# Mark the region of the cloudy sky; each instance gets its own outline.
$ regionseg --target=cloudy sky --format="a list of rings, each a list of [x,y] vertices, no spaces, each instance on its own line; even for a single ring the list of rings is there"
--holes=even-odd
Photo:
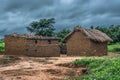
[[[113,24],[115,25],[120,24],[120,0],[0,0],[0,37],[3,37],[3,35],[13,33],[15,32],[20,33],[28,33],[25,27],[30,23],[33,21],[35,21],[44,18],[55,18],[56,21],[55,26],[56,30],[60,30],[64,28],[68,28],[68,29],[72,28],[77,25],[80,25],[84,27],[88,27],[92,25],[97,26],[111,25]]]

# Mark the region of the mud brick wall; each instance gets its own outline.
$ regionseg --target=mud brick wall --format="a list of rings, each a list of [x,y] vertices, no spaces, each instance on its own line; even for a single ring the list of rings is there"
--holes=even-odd
[[[107,55],[107,49],[108,51],[107,46],[107,42],[95,42],[91,41],[91,51],[89,51],[93,54],[91,55],[100,56]]]
[[[43,45],[39,46],[41,45],[34,46],[33,44],[34,48],[28,48],[27,52],[27,56],[33,56],[46,57],[59,57],[60,55],[60,49],[58,45],[45,45],[41,46]]]
[[[68,39],[67,44],[67,55],[70,56],[85,56],[90,55],[89,50],[90,52],[90,42],[84,35],[84,34],[77,32],[76,32]]]
[[[26,52],[27,54],[26,55],[30,56],[34,56],[47,57],[56,57],[60,56],[60,49],[58,43],[58,41],[54,41],[54,39],[52,42],[52,39],[50,44],[48,40],[27,40],[26,47]]]
[[[85,34],[79,32],[75,32],[72,36],[71,34],[71,38],[70,36],[67,42],[67,46],[66,44],[67,48],[67,55],[70,56],[100,56],[108,54],[107,53],[107,42],[101,43],[102,42],[97,43],[99,42],[95,42],[89,39],[85,36]]]
[[[6,36],[5,39],[5,54],[10,55],[21,55],[26,54],[25,47],[26,49],[26,40],[23,38],[14,37],[10,36]]]
[[[50,40],[52,41],[44,40],[29,40],[25,38],[14,37],[10,36],[5,36],[5,54],[8,55],[22,55],[33,56],[48,57],[56,57],[60,56],[60,48],[58,44],[58,41],[56,40]]]

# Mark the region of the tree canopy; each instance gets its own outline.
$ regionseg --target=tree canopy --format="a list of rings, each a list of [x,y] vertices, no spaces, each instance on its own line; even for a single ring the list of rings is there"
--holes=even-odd
[[[34,21],[31,23],[30,23],[28,27],[26,27],[28,31],[35,34],[36,35],[49,36],[53,36],[54,35],[54,31],[55,29],[53,24],[55,23],[55,19],[53,18],[49,18],[51,19],[41,19],[38,21]]]
[[[48,36],[55,36],[55,35],[60,38],[62,39],[63,38],[71,31],[68,29],[64,29],[56,33],[54,33],[55,28],[54,27],[55,19],[53,18],[49,18],[51,19],[41,19],[38,21],[34,21],[30,23],[28,27],[26,27],[28,31],[35,34],[35,35]],[[92,26],[89,27],[92,29],[97,29],[105,33],[114,40],[112,41],[115,42],[120,42],[120,25],[112,25],[108,27],[104,27],[96,26],[98,27]],[[79,27],[81,26],[77,26],[75,27]]]
[[[61,38],[61,39],[65,37],[70,31],[69,29],[64,29],[62,30],[57,33],[57,37]]]

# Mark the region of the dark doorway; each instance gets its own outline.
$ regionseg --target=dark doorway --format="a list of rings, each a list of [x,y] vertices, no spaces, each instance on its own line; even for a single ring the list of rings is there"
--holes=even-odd
[[[39,43],[37,42],[39,41],[35,40],[35,44]]]

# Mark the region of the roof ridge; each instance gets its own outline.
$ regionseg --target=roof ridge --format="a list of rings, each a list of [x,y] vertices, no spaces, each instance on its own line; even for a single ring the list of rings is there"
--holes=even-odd
[[[79,30],[85,34],[88,38],[94,41],[102,42],[113,41],[109,36],[101,31],[96,29],[94,30],[91,29],[79,28],[78,27],[76,28],[70,33],[63,38],[63,40],[67,40],[68,38],[69,37],[75,32]]]
[[[43,36],[39,35],[41,36],[37,35],[31,34],[33,35],[29,34],[10,34],[8,35],[4,35],[7,36],[18,37],[22,38],[31,39],[60,39],[56,37],[47,36]]]

